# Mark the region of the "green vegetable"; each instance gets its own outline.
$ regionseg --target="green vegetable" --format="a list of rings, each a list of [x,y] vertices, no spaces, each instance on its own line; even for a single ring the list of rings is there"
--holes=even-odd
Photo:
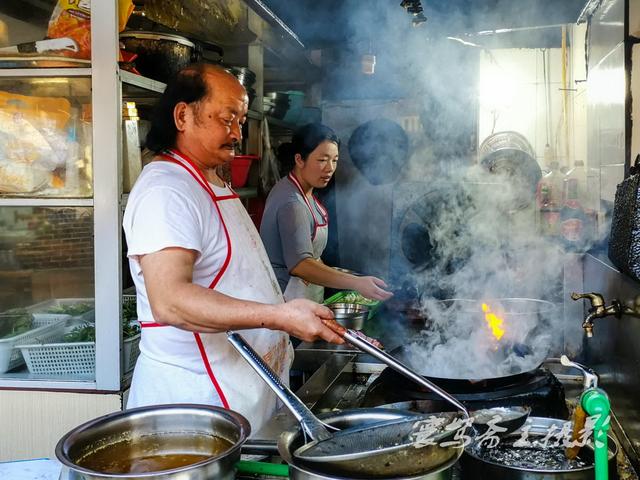
[[[12,309],[0,314],[0,339],[13,337],[29,331],[33,328],[33,319],[31,314],[20,308]]]
[[[51,307],[47,309],[44,313],[61,314],[65,314],[73,316],[78,316],[83,314],[89,311],[94,309],[93,304],[89,303],[75,303],[77,304],[62,305]]]
[[[367,298],[363,296],[357,292],[349,292],[339,301],[346,303],[353,303],[365,305],[370,305],[368,306],[374,305],[378,303],[378,301]]]
[[[82,342],[95,342],[95,326],[89,323],[85,323],[81,325],[76,327],[75,327],[68,333],[64,335],[63,340],[65,342],[71,343]]]
[[[137,318],[135,301],[126,303],[123,306],[123,311],[121,324],[123,333],[123,338],[130,338],[140,333],[140,327],[136,324],[132,324],[132,321]],[[86,322],[74,328],[62,338],[66,342],[88,342],[95,341],[95,324]]]

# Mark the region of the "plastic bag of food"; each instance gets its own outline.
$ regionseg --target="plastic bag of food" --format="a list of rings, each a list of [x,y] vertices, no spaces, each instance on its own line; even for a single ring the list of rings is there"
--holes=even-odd
[[[47,38],[71,38],[78,44],[78,52],[68,51],[63,51],[64,55],[76,58],[87,59],[91,59],[91,0],[58,0],[57,4],[49,21],[47,33]],[[118,0],[119,27],[119,31],[124,30],[126,23],[134,8],[132,0]]]
[[[0,192],[17,193],[26,193],[33,192],[47,185],[52,171],[64,165],[68,154],[69,144],[67,127],[71,114],[70,102],[63,98],[32,97],[0,91]]]

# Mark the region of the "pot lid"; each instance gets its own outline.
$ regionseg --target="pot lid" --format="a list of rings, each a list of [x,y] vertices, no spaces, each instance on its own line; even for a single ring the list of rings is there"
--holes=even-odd
[[[195,47],[195,44],[187,38],[177,35],[165,33],[152,32],[146,31],[125,31],[120,34],[120,39],[129,38],[143,39],[156,40],[163,40],[175,42],[193,48]]]

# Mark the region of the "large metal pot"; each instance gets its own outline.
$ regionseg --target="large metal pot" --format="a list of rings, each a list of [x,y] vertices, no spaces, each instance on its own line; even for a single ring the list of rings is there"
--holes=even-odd
[[[483,450],[472,446],[465,449],[465,453],[461,461],[463,468],[463,473],[471,474],[475,480],[590,480],[594,478],[593,452],[591,445],[584,446],[579,455],[592,464],[581,468],[567,469],[529,468],[510,466],[483,458],[482,454]],[[551,428],[555,427],[557,433],[561,430],[566,421],[558,419],[539,417],[530,417],[523,428],[529,428],[527,440],[532,441],[536,439],[541,440],[547,435]],[[608,436],[609,458],[609,478],[617,479],[616,457],[618,450],[617,444],[612,438]],[[506,437],[500,441],[519,440],[522,436],[522,429]]]
[[[190,64],[200,62],[203,58],[202,49],[215,50],[221,57],[224,51],[216,45],[191,40],[178,35],[157,32],[137,31],[125,31],[120,34],[120,40],[126,51],[137,54],[137,58],[134,60],[136,68],[142,75],[161,82],[166,82],[182,69]]]
[[[230,480],[235,478],[234,466],[240,458],[240,448],[250,434],[250,426],[247,420],[236,412],[213,406],[184,404],[150,406],[132,409],[103,416],[76,427],[61,438],[56,447],[56,457],[68,470],[67,480],[96,480],[113,479],[142,480],[207,480],[211,479]],[[131,473],[118,474],[97,472],[78,465],[78,461],[100,449],[104,449],[127,440],[131,444],[130,455],[134,457],[169,454],[211,455],[211,440],[214,435],[230,442],[232,446],[227,450],[197,463],[159,472]],[[142,452],[136,450],[136,440],[144,439],[144,443],[148,445],[149,436],[154,437],[154,450]]]
[[[278,450],[282,459],[289,464],[290,474],[290,479],[295,480],[352,480],[356,478],[369,478],[365,475],[358,477],[354,476],[350,478],[330,474],[311,468],[294,458],[293,454],[305,441],[301,428],[297,426],[281,435],[278,441]],[[317,416],[324,422],[342,429],[358,425],[402,418],[406,416],[406,412],[381,409],[356,409],[339,412],[333,412]],[[450,460],[427,473],[418,475],[392,479],[395,480],[448,480],[452,478],[453,468],[462,453],[460,448]]]

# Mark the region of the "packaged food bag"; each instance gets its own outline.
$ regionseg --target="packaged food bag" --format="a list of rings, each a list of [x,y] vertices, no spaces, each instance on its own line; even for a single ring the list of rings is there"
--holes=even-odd
[[[91,0],[58,0],[57,4],[49,21],[47,33],[47,38],[71,38],[78,44],[78,51],[63,51],[64,55],[76,58],[87,59],[91,59]],[[124,30],[127,21],[134,7],[132,0],[118,0],[119,27],[119,31]]]

